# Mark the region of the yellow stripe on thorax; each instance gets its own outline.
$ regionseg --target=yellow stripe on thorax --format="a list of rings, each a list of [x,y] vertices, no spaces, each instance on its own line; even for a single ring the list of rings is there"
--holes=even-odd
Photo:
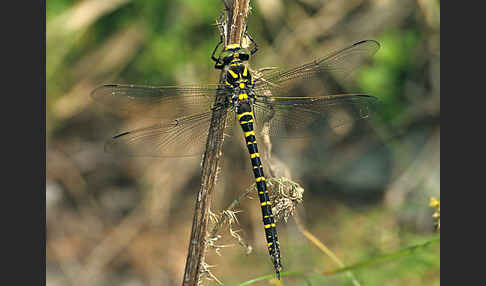
[[[230,69],[228,71],[231,75],[233,78],[237,79],[238,78],[238,74],[237,74]]]

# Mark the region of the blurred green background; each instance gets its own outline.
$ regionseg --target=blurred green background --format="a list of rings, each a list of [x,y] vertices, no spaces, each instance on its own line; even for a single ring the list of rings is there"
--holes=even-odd
[[[46,7],[47,155],[46,188],[47,219],[46,266],[48,285],[181,285],[200,175],[200,158],[162,159],[116,156],[104,153],[103,142],[129,124],[101,110],[88,94],[101,83],[125,83],[159,85],[217,82],[219,74],[209,56],[219,39],[215,23],[222,9],[221,0],[138,0],[49,0]],[[377,39],[382,45],[371,64],[355,75],[358,90],[379,97],[381,103],[375,117],[363,125],[361,131],[324,134],[319,140],[298,145],[275,142],[274,156],[286,164],[293,179],[305,188],[304,203],[298,208],[305,227],[324,243],[347,265],[370,259],[436,238],[429,199],[440,196],[440,2],[433,0],[253,0],[248,29],[261,48],[251,61],[252,67],[291,66],[365,39]],[[248,256],[226,230],[222,232],[220,256],[213,248],[208,250],[207,263],[213,266],[210,271],[226,285],[232,285],[273,272],[266,248],[257,200],[245,200],[240,207],[239,224],[232,226],[254,249]],[[354,275],[362,285],[440,285],[440,249],[436,246],[393,261],[354,270]],[[328,277],[318,274],[339,267],[303,237],[292,220],[278,224],[285,270],[307,273],[312,285],[354,285],[344,273]],[[224,160],[212,211],[218,213],[253,182],[246,151],[226,140]],[[282,285],[306,285],[301,278],[285,277]],[[271,285],[266,280],[257,285]]]

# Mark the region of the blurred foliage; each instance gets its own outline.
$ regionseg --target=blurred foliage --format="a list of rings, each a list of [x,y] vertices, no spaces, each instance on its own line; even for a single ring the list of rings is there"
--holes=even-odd
[[[199,185],[199,159],[146,159],[133,157],[119,158],[103,153],[103,140],[136,123],[100,111],[88,95],[97,85],[110,82],[157,85],[216,82],[219,75],[209,57],[219,39],[215,23],[221,12],[222,0],[142,0],[49,0],[46,11],[47,157],[46,192],[47,214],[47,281],[51,285],[180,285],[184,268],[195,196]],[[345,133],[323,128],[317,142],[275,142],[274,156],[286,164],[293,176],[305,189],[302,213],[307,229],[326,244],[346,266],[428,241],[436,237],[429,198],[440,194],[440,2],[433,0],[253,0],[248,29],[261,48],[251,62],[253,67],[292,66],[364,39],[377,39],[382,46],[371,64],[355,74],[356,86],[349,89],[363,91],[379,98],[380,104],[375,117]],[[235,246],[222,248],[220,257],[210,248],[207,262],[215,266],[211,271],[226,285],[235,285],[272,272],[262,233],[260,213],[254,199],[243,203],[238,218],[242,236],[253,246],[254,252],[247,256],[224,231],[221,243]],[[436,247],[390,262],[357,269],[353,272],[362,285],[440,285],[440,250]],[[278,223],[282,248],[284,270],[305,273],[312,285],[353,285],[346,275],[327,276],[319,274],[339,267],[305,240],[291,219],[288,224]],[[252,183],[247,155],[237,143],[226,140],[224,161],[213,210],[219,211]],[[305,285],[305,279],[289,276],[282,281],[283,285]]]

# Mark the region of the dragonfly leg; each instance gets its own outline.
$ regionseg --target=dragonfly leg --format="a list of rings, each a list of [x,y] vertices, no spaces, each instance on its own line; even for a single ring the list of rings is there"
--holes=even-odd
[[[220,40],[219,42],[213,51],[211,57],[212,60],[216,62],[215,67],[217,69],[222,69],[224,66],[224,64],[219,61],[219,58],[216,58],[215,55],[217,50],[221,45],[223,42],[223,38],[224,37],[220,36]]]
[[[246,36],[248,37],[253,44],[254,45],[251,51],[250,50],[252,56],[254,54],[258,51],[258,45],[255,40],[251,37],[249,33],[245,31]]]

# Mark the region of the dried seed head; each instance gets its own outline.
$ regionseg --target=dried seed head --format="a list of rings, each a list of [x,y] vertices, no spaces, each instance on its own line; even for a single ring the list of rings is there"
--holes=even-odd
[[[278,178],[272,178],[267,181],[267,185],[271,195],[271,199],[273,202],[273,206],[272,211],[275,217],[276,221],[287,221],[290,216],[293,216],[297,205],[303,202],[303,194],[304,190],[298,183],[294,182],[289,179],[284,177]]]
[[[201,265],[200,275],[198,281],[198,285],[203,285],[202,280],[203,282],[203,279],[211,281],[214,281],[220,285],[223,285],[221,281],[217,279],[217,277],[212,274],[210,270],[210,268],[214,268],[214,266],[209,265],[205,262],[202,262]]]

